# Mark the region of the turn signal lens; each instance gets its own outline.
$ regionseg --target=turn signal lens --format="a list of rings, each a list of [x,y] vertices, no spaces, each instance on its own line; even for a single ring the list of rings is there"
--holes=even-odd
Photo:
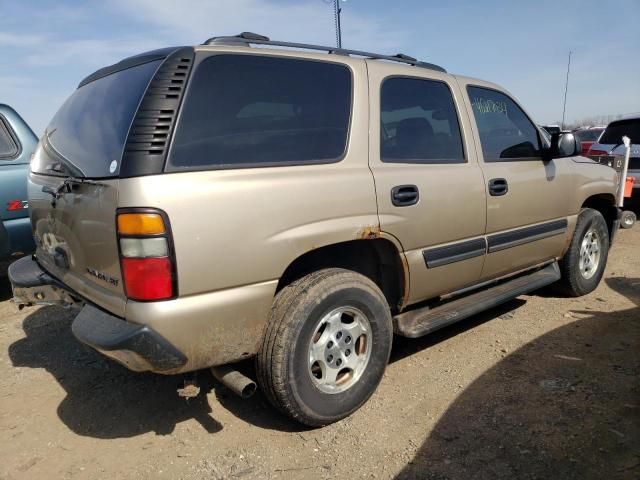
[[[147,213],[123,213],[118,215],[117,219],[118,233],[122,235],[146,235],[161,234],[165,233],[165,226],[162,218],[159,214]]]

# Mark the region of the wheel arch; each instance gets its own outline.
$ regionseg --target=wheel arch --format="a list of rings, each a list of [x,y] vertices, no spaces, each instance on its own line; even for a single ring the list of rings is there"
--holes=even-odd
[[[599,211],[603,216],[607,225],[609,233],[609,238],[612,239],[615,233],[616,223],[618,219],[618,209],[616,205],[616,201],[614,195],[606,193],[602,194],[596,194],[589,197],[582,203],[581,208],[590,208]]]
[[[286,268],[279,280],[276,292],[292,282],[316,270],[335,267],[348,269],[364,275],[376,283],[383,293],[393,313],[400,311],[406,302],[409,282],[408,275],[408,267],[403,253],[396,243],[379,232],[372,233],[364,238],[325,245],[306,252],[294,259]]]

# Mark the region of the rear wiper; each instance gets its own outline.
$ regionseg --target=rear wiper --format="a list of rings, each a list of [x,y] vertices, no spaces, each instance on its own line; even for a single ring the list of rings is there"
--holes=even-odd
[[[48,186],[46,185],[42,187],[42,192],[52,195],[52,205],[54,208],[58,199],[63,195],[72,191],[74,185],[86,184],[100,186],[104,186],[104,184],[99,182],[83,178],[72,177],[68,177],[61,183],[57,187]]]
[[[52,144],[50,140],[51,135],[58,129],[54,129],[50,131],[46,131],[42,138],[42,146],[46,153],[52,158],[53,162],[46,166],[46,170],[58,173],[63,173],[67,172],[76,178],[79,176],[84,176],[84,172],[72,162],[60,153]]]

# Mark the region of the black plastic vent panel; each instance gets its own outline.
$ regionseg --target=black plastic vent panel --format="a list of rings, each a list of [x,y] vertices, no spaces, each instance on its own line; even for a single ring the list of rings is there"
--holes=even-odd
[[[129,177],[162,173],[168,151],[169,143],[193,63],[194,53],[192,48],[184,48],[171,53],[159,68],[149,85],[134,119],[125,145],[120,172],[120,177]]]

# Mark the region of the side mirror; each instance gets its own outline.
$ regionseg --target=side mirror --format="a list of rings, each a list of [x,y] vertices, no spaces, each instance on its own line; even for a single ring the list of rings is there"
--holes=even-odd
[[[581,143],[575,135],[571,133],[552,133],[551,138],[550,147],[544,151],[543,158],[545,161],[549,161],[555,158],[562,158],[575,156],[581,154]]]

